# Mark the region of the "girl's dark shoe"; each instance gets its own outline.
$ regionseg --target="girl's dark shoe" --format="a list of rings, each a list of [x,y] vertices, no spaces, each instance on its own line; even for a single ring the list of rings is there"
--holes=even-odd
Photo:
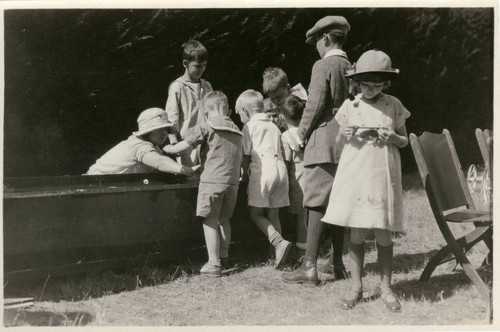
[[[341,299],[340,307],[345,310],[348,310],[354,308],[358,303],[362,301],[363,297],[363,292],[361,291],[353,291],[348,295],[350,296]]]
[[[387,309],[392,312],[400,312],[401,310],[401,305],[397,297],[394,293],[390,292],[391,293],[383,294],[381,296],[382,300],[385,302],[386,306]]]
[[[281,278],[283,282],[288,283],[298,283],[306,285],[311,285],[315,286],[319,283],[316,265],[316,262],[305,256],[302,264],[298,269],[292,272],[283,273]]]

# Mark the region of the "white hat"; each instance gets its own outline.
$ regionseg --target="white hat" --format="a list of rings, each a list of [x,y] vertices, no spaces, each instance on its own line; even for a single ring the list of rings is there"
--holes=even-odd
[[[137,120],[138,126],[138,131],[133,132],[133,135],[140,136],[151,132],[157,129],[169,127],[173,127],[173,125],[168,119],[167,113],[163,109],[159,108],[150,108],[143,111],[139,116]]]

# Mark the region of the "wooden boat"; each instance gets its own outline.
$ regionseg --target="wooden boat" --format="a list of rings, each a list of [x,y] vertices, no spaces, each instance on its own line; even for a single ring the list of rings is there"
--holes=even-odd
[[[4,279],[9,282],[82,272],[92,269],[105,269],[120,266],[129,266],[133,263],[165,261],[182,257],[188,249],[204,247],[204,242],[201,219],[195,215],[198,183],[187,182],[181,175],[155,174],[41,177],[31,178],[4,178],[3,199]],[[237,204],[232,220],[232,242],[266,239],[248,217],[246,203],[246,187],[241,184]],[[282,223],[287,232],[294,228],[291,223]]]

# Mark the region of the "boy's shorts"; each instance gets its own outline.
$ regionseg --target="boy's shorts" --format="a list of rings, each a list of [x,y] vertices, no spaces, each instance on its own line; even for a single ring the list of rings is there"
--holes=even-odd
[[[300,214],[300,212],[304,210],[303,203],[303,197],[304,199],[303,191],[298,181],[296,180],[289,180],[289,199],[290,205],[287,209],[287,211],[291,214]]]
[[[264,196],[261,191],[261,183],[260,179],[252,181],[252,178],[248,184],[247,192],[248,196],[248,204],[249,206],[265,208],[274,208],[285,207],[289,205],[288,181],[278,184],[272,193],[269,193],[268,197]]]
[[[197,208],[196,215],[205,218],[231,218],[237,201],[238,185],[221,184],[213,183],[206,183],[200,182],[198,191],[197,204]]]
[[[302,177],[304,181],[304,207],[327,207],[331,190],[338,165],[331,163],[324,163],[315,165],[305,166]]]

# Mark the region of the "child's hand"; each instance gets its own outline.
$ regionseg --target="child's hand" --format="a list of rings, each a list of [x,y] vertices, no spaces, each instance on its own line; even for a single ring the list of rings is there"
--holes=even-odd
[[[191,167],[194,173],[195,172],[196,172],[200,170],[201,169],[201,165],[196,165]]]
[[[340,129],[341,134],[345,136],[348,140],[357,132],[358,127],[353,126],[349,126],[347,127],[341,126]]]
[[[380,142],[387,144],[388,143],[395,143],[396,140],[398,136],[395,132],[394,130],[386,128],[380,128],[377,130],[378,132]]]
[[[186,166],[182,166],[180,170],[180,173],[184,175],[188,175],[188,176],[193,174],[194,173],[194,169],[190,167]]]

